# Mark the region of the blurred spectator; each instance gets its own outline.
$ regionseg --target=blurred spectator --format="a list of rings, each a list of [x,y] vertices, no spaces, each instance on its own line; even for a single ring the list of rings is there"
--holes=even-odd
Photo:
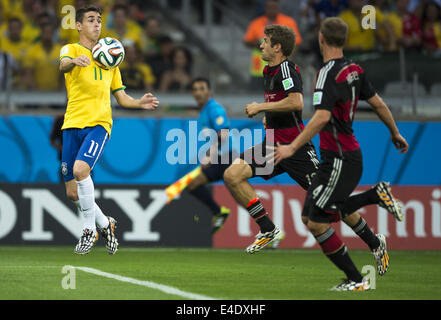
[[[5,91],[13,87],[13,78],[14,74],[18,71],[18,66],[13,57],[8,53],[1,50],[1,47],[0,50],[0,92]]]
[[[320,19],[323,19],[327,17],[334,17],[339,15],[340,13],[348,8],[348,1],[346,0],[321,0],[316,5],[314,9],[316,13]]]
[[[53,24],[48,23],[41,26],[41,39],[29,48],[24,64],[24,76],[23,83],[26,88],[32,89],[36,89],[40,91],[51,91],[61,89],[63,83],[61,74],[59,71],[59,58],[61,47],[59,43],[54,43],[53,39],[55,28]]]
[[[23,0],[23,7],[25,18],[22,20],[23,22],[22,38],[30,44],[34,42],[35,40],[40,34],[39,18],[47,18],[44,16],[45,10],[42,0]],[[42,21],[40,24],[46,22],[48,21]]]
[[[144,56],[148,59],[154,56],[157,56],[160,52],[160,47],[159,42],[161,30],[161,27],[159,18],[154,16],[148,16],[145,22],[145,31],[143,37],[143,42],[142,51]]]
[[[137,47],[134,45],[128,45],[124,44],[125,52],[125,57],[124,61],[120,66],[123,82],[128,90],[145,90],[152,93],[156,79],[153,74],[151,67],[147,64],[139,60],[139,53]]]
[[[152,67],[153,71],[155,77],[157,82],[156,83],[158,87],[161,82],[164,73],[172,68],[172,54],[175,47],[172,39],[168,36],[161,36],[159,39],[159,54],[150,58],[146,59],[147,64],[148,64]]]
[[[8,22],[7,36],[2,36],[0,40],[0,47],[6,52],[12,55],[19,65],[21,65],[26,54],[29,44],[22,39],[22,28],[23,30],[22,21],[18,18],[10,18]]]
[[[139,25],[144,25],[144,21],[146,20],[144,12],[140,9],[140,7],[139,3],[132,1],[128,3],[128,13],[129,21],[132,21]]]
[[[366,3],[375,7],[376,19],[376,27],[375,34],[377,41],[379,49],[386,51],[395,51],[398,49],[397,45],[397,41],[393,26],[391,22],[386,18],[386,11],[389,11],[390,7],[387,0],[370,0]]]
[[[430,54],[441,54],[441,10],[439,5],[432,1],[426,4],[423,11],[423,47],[426,52]]]
[[[380,37],[384,44],[388,44],[387,37],[391,32],[391,28],[383,29],[384,25],[384,16],[380,9],[376,10],[376,30],[362,28],[362,20],[364,16],[362,13],[362,8],[365,3],[363,0],[348,0],[348,9],[340,13],[339,17],[347,23],[348,27],[348,36],[345,48],[346,51],[351,51],[364,52],[376,49],[376,37],[378,34],[379,30],[383,30],[383,37]]]
[[[17,18],[23,19],[25,18],[24,14],[23,7],[26,2],[26,1],[22,0],[1,0],[1,2],[3,9],[3,17],[6,21],[7,20],[14,17]],[[30,2],[28,1],[27,1],[28,4]]]
[[[416,49],[421,47],[422,41],[422,31],[421,22],[419,18],[408,10],[409,6],[409,0],[396,0],[396,11],[387,14],[386,18],[391,24],[393,28],[396,45],[408,49],[414,48]]]
[[[190,90],[192,78],[191,72],[192,68],[192,58],[191,54],[187,49],[182,47],[179,47],[174,49],[171,56],[172,58],[172,68],[164,73],[161,79],[159,89],[163,92],[186,92]]]
[[[0,33],[1,37],[6,36],[5,32],[7,29],[7,22],[6,24],[7,18],[5,17],[3,5],[1,1],[0,3]]]
[[[245,44],[252,49],[251,66],[250,70],[251,80],[250,84],[252,89],[257,89],[262,87],[262,83],[261,81],[263,69],[266,64],[262,59],[261,55],[261,51],[259,47],[261,42],[264,37],[264,29],[267,25],[276,24],[284,25],[290,27],[296,35],[296,46],[303,42],[295,20],[292,18],[281,13],[278,0],[265,0],[265,14],[253,20],[249,25],[243,39]]]
[[[133,41],[140,49],[142,46],[141,40],[142,36],[141,28],[133,21],[129,20],[128,15],[128,7],[122,4],[118,4],[113,7],[112,12],[113,13],[111,27],[109,27],[109,22],[107,22],[107,27],[103,31],[103,37],[111,37],[117,39],[122,42],[125,41]]]

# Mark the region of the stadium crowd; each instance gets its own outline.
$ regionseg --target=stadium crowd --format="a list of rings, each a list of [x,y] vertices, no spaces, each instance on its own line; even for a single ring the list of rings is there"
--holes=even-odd
[[[191,51],[172,39],[170,35],[163,32],[161,17],[149,13],[149,1],[111,0],[0,0],[0,65],[1,69],[0,88],[6,89],[6,74],[2,71],[10,67],[14,74],[12,84],[13,89],[46,91],[63,90],[63,78],[58,69],[58,61],[60,49],[64,44],[78,42],[78,34],[76,30],[63,28],[62,23],[66,16],[63,7],[67,5],[78,7],[88,4],[96,4],[104,9],[102,19],[102,36],[114,37],[121,40],[126,50],[126,59],[120,67],[124,81],[128,89],[167,92],[188,92],[192,76],[192,67],[193,59]],[[348,42],[345,48],[346,52],[395,52],[401,47],[407,50],[434,56],[441,56],[441,0],[315,0],[287,1],[279,0],[281,11],[285,10],[281,24],[286,22],[295,26],[300,53],[314,53],[319,56],[316,38],[321,19],[332,16],[340,16],[349,26]],[[376,29],[363,29],[360,23],[364,17],[360,10],[366,3],[376,7]],[[271,0],[255,0],[256,16],[266,16],[265,4]],[[244,42],[249,46],[256,48],[257,42],[252,39],[251,32],[244,32]],[[300,7],[300,13],[295,20],[289,10],[294,4]],[[216,23],[221,23],[221,19],[216,19]]]

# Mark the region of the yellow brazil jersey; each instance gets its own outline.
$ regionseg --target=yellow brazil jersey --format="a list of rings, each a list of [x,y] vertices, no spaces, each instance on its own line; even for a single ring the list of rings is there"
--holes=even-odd
[[[61,47],[59,44],[54,44],[49,53],[44,49],[41,42],[38,42],[30,47],[24,61],[24,66],[33,69],[34,79],[36,87],[41,90],[55,90],[59,88],[59,55]]]
[[[375,35],[374,30],[370,29],[366,29],[362,28],[361,23],[361,19],[355,15],[352,11],[348,9],[342,12],[339,17],[347,23],[348,27],[347,47],[358,47],[361,51],[366,51],[375,49]],[[377,23],[381,23],[378,20]]]
[[[112,126],[112,118],[111,109],[110,92],[115,93],[116,91],[126,89],[122,82],[120,71],[118,67],[110,70],[101,69],[94,61],[92,57],[92,53],[90,49],[78,43],[63,46],[60,53],[60,59],[65,58],[74,58],[83,55],[87,56],[92,63],[86,67],[75,66],[70,72],[65,73],[65,80],[68,100],[64,123],[62,129],[92,127],[98,125],[103,126],[110,135]]]
[[[11,41],[8,37],[1,37],[0,40],[0,48],[4,51],[10,53],[19,64],[22,64],[26,55],[29,45],[26,41],[22,40],[15,42]]]

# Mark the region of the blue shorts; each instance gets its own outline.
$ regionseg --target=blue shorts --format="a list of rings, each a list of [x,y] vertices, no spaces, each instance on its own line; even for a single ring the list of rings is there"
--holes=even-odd
[[[97,161],[101,155],[108,139],[108,133],[102,126],[98,125],[94,127],[87,127],[83,129],[72,128],[63,130],[63,140],[62,159],[61,170],[63,177],[66,182],[74,179],[73,172],[73,168],[75,160],[81,160],[87,163],[92,170]]]

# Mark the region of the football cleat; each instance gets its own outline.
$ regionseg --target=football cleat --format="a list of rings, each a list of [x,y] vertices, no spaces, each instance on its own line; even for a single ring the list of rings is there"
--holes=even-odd
[[[270,243],[267,247],[267,249],[277,249],[280,243],[285,237],[285,233],[281,230],[279,234],[276,237],[273,242]]]
[[[74,252],[78,254],[82,254],[83,255],[89,253],[93,246],[96,242],[98,238],[98,233],[94,230],[88,229],[84,229],[81,238],[80,238],[78,243],[75,248]]]
[[[380,199],[379,206],[385,209],[391,213],[399,221],[403,221],[403,216],[401,204],[393,196],[391,192],[391,188],[388,182],[378,182],[374,187]]]
[[[109,223],[108,227],[99,229],[99,231],[105,242],[105,246],[108,253],[112,255],[115,254],[118,249],[119,244],[115,234],[116,225],[117,223],[115,219],[111,217],[108,217]]]
[[[370,289],[369,281],[368,283],[367,279],[363,278],[361,282],[357,282],[347,279],[346,279],[340,284],[330,289],[332,291],[351,291],[353,292],[366,291]]]
[[[212,234],[216,233],[217,232],[224,226],[225,222],[229,216],[231,212],[227,207],[222,206],[221,209],[220,213],[216,214],[218,215],[213,216],[212,225],[213,225]]]
[[[250,245],[246,248],[246,252],[252,254],[261,250],[266,247],[274,241],[280,236],[281,230],[276,226],[273,231],[263,233],[259,232],[256,237],[256,240]]]
[[[378,234],[376,235],[380,242],[380,246],[376,249],[372,251],[373,256],[377,266],[377,270],[379,274],[380,275],[384,275],[388,269],[389,267],[389,257],[387,252],[386,243],[386,239],[384,235],[382,234]]]

